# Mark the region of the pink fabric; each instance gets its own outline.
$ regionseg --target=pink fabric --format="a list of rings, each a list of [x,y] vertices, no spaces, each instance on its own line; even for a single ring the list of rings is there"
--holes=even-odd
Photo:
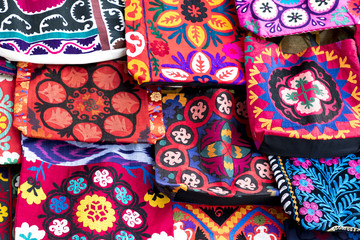
[[[45,239],[72,239],[76,240],[105,239],[142,239],[161,240],[171,239],[173,233],[172,204],[169,199],[157,191],[153,184],[154,173],[150,164],[133,164],[129,167],[114,163],[107,163],[91,164],[84,166],[66,167],[54,165],[39,161],[31,162],[24,160],[20,180],[16,220],[15,221],[15,234],[18,239],[28,238],[40,240]],[[158,238],[158,236],[166,236],[166,238]]]

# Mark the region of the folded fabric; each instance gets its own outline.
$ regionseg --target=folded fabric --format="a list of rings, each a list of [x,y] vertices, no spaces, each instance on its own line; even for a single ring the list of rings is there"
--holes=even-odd
[[[359,171],[360,161],[360,154],[351,154],[345,157],[329,158],[288,158],[277,156],[270,156],[269,159],[280,191],[282,204],[286,213],[288,214],[304,228],[309,230],[332,231],[360,231],[360,219],[359,215],[360,205],[360,175]]]
[[[130,0],[125,2],[125,25],[128,62],[129,71],[140,84],[169,84],[173,85],[211,83],[240,85],[245,83],[243,71],[243,49],[244,33],[240,30],[233,0],[212,1],[208,0],[179,0]]]
[[[1,57],[0,58],[0,74],[11,75],[11,76],[15,76],[16,74],[17,68],[16,70],[16,65],[5,59]]]
[[[0,165],[9,164],[14,164],[20,162],[21,148],[20,136],[20,132],[13,126],[14,110],[14,101],[15,79],[14,75],[3,74],[1,72],[8,72],[12,74],[12,68],[11,64],[3,60],[0,60]]]
[[[0,194],[0,235],[1,239],[6,240],[10,240],[14,239],[13,232],[15,212],[16,206],[18,189],[19,183],[20,165],[13,165],[9,166],[0,166],[0,185],[1,189]]]
[[[239,18],[240,25],[261,37],[272,37],[288,35],[340,27],[354,25],[358,23],[360,19],[359,2],[354,0],[342,1],[344,0],[294,0],[290,1],[284,0],[235,0],[236,6]]]
[[[87,143],[72,141],[61,141],[22,137],[22,145],[23,155],[27,161],[34,161],[38,160],[52,164],[64,166],[74,166],[105,162],[114,162],[125,165],[131,165],[133,164],[138,165],[139,162],[147,164],[153,164],[154,160],[153,155],[153,150],[152,145],[148,144],[105,144]]]
[[[31,162],[24,159],[20,180],[19,192],[15,222],[15,239],[62,239],[141,239],[159,240],[158,235],[173,237],[172,204],[169,198],[158,192],[154,184],[154,173],[151,165],[139,163],[135,165],[127,166],[112,162],[105,162],[72,167],[60,166],[39,161]]]
[[[245,94],[245,87],[236,90],[195,88],[186,88],[163,94],[164,121],[166,129],[165,137],[156,143],[156,166],[156,180],[168,195],[176,201],[180,201],[203,204],[215,204],[219,205],[236,204],[253,204],[277,202],[278,191],[275,186],[275,181],[266,157],[256,152],[248,128]]]
[[[148,109],[149,101],[161,106],[161,99],[148,99],[147,91],[139,87],[127,73],[125,61],[117,60],[85,65],[40,65],[29,63],[18,63],[18,73],[16,81],[15,108],[15,119],[14,124],[25,136],[39,138],[57,140],[72,140],[88,142],[154,143],[157,138],[163,135],[158,136],[150,131],[150,125],[153,126],[155,120],[151,116],[154,111],[161,115],[161,109]]]
[[[173,208],[174,230],[174,235],[176,240],[245,240],[282,240],[286,239],[283,223],[288,217],[279,206],[270,207],[249,205],[229,206],[212,206],[202,205],[180,204],[174,204]]]
[[[287,237],[287,239],[294,240],[358,240],[360,237],[360,233],[348,232],[326,232],[311,230],[313,231],[307,230],[306,230],[300,226],[294,221],[290,219],[288,219],[284,221],[284,225],[285,233]]]
[[[356,45],[354,39],[348,39],[327,45],[310,47],[296,54],[286,54],[282,52],[280,46],[269,41],[249,36],[246,42],[246,61],[248,111],[251,130],[256,145],[260,152],[274,155],[300,157],[326,157],[341,156],[360,151],[360,114],[359,110],[360,104],[359,92],[360,76],[359,60],[356,51]]]
[[[116,59],[125,55],[124,6],[123,1],[89,0],[76,1],[70,0],[38,0],[34,1],[18,0],[1,0],[0,17],[0,55],[12,61],[23,61],[36,63],[53,64],[81,64]]]

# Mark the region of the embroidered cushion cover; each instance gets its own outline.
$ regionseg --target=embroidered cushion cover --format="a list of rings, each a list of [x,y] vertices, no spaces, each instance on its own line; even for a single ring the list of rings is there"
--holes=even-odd
[[[349,39],[327,45],[309,48],[297,54],[283,54],[278,45],[253,37],[248,37],[246,43],[246,61],[248,109],[250,125],[257,148],[262,152],[269,154],[276,154],[284,156],[317,157],[341,156],[358,151],[360,144],[359,140],[360,132],[359,112],[360,100],[358,96],[359,74],[359,62],[356,52],[355,40]]]
[[[140,84],[170,84],[174,85],[192,83],[245,84],[245,79],[243,73],[243,47],[244,33],[240,30],[233,0],[222,0],[218,1],[202,0],[195,1],[189,0],[130,0],[125,2],[125,25],[128,62],[129,71]]]
[[[202,205],[180,204],[174,204],[173,208],[174,230],[175,239],[198,240],[261,240],[269,239],[276,240],[282,240],[286,239],[284,232],[284,228],[283,223],[288,217],[279,206],[271,207],[249,205],[227,206],[214,206]]]
[[[0,165],[7,164],[12,164],[20,162],[21,149],[20,136],[20,132],[13,126],[14,110],[14,99],[15,81],[15,77],[13,71],[14,66],[10,63],[0,59]]]
[[[138,163],[137,165],[120,164],[112,162],[107,162],[69,167],[55,165],[40,161],[30,161],[24,160],[21,174],[17,207],[22,211],[18,211],[15,220],[15,233],[16,239],[25,239],[30,236],[39,240],[52,239],[80,239],[84,240],[97,239],[131,239],[135,240],[152,239],[159,235],[173,237],[172,205],[170,199],[158,192],[154,184],[154,173],[151,165]]]
[[[156,180],[175,201],[193,202],[194,203],[223,205],[227,204],[260,203],[268,203],[277,201],[278,190],[274,187],[274,179],[267,158],[254,150],[253,142],[249,136],[245,94],[245,86],[238,90],[186,88],[163,94],[164,121],[166,129],[165,137],[161,140],[157,141],[155,149],[156,153]]]
[[[0,19],[0,55],[5,57],[13,61],[20,61],[50,64],[79,64],[90,63],[115,59],[125,55],[124,5],[124,1],[88,0],[81,1],[65,0],[54,0],[50,1],[46,0],[29,1],[23,0],[1,0]]]
[[[296,221],[305,229],[327,231],[331,232],[336,231],[359,231],[360,222],[359,213],[360,202],[359,183],[360,176],[359,171],[360,159],[359,154],[351,154],[344,157],[326,158],[288,158],[277,156],[269,156],[270,163],[280,190],[282,204],[286,213],[290,215]]]
[[[28,63],[18,63],[18,70],[15,103],[15,125],[25,136],[56,140],[74,140],[86,142],[120,142],[124,143],[139,142],[155,142],[156,134],[150,134],[150,115],[154,109],[148,109],[148,98],[146,90],[140,88],[127,73],[125,61],[108,61],[95,64],[81,65],[39,65]]]
[[[240,25],[261,37],[272,37],[288,35],[321,30],[346,26],[354,25],[359,22],[360,18],[359,2],[355,0],[350,0],[346,1],[342,0],[290,0],[235,0],[237,12],[239,17]]]

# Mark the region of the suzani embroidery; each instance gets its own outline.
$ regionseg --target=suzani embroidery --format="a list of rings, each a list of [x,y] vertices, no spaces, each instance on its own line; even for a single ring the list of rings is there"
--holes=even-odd
[[[125,1],[126,39],[129,71],[140,84],[154,82],[183,84],[195,82],[200,83],[218,83],[238,85],[245,84],[243,70],[243,49],[244,33],[240,30],[236,13],[232,2],[228,0],[217,1],[201,0],[196,1],[190,0],[171,1],[163,0],[153,0],[149,1],[137,0]],[[170,46],[180,46],[181,52],[178,47],[173,48]]]
[[[184,88],[181,92],[168,92],[163,95],[164,121],[166,128],[166,137],[156,143],[156,162],[157,180],[159,184],[173,189],[173,198],[178,195],[179,188],[215,197],[226,197],[221,199],[222,203],[229,201],[233,198],[237,201],[245,201],[244,198],[251,196],[252,200],[271,199],[270,195],[266,190],[273,189],[276,196],[276,190],[272,188],[273,177],[265,158],[254,151],[253,143],[247,134],[247,116],[244,112],[244,100],[236,96],[245,96],[242,91],[232,92],[222,89],[211,89],[202,91],[201,95],[193,90]]]

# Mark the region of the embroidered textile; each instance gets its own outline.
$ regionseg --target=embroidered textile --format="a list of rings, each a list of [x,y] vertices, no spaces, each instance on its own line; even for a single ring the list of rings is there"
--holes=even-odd
[[[20,165],[13,165],[9,166],[0,166],[0,188],[1,186],[0,194],[0,235],[1,239],[6,240],[10,240],[14,239],[13,232],[15,211],[17,198],[17,195],[19,183]]]
[[[264,239],[281,240],[286,239],[284,232],[283,221],[289,218],[280,207],[269,207],[249,205],[227,206],[189,205],[191,204],[174,204],[173,208],[174,230],[175,239],[198,240],[247,240],[266,240]]]
[[[306,49],[298,54],[283,54],[278,45],[253,37],[248,37],[245,48],[249,50],[246,56],[248,109],[250,124],[256,146],[264,153],[286,156],[313,157],[323,157],[340,156],[359,151],[360,135],[359,112],[360,100],[357,96],[360,75],[359,62],[356,52],[355,42],[351,39],[344,40],[336,43]]]
[[[345,157],[327,158],[288,158],[270,156],[269,159],[280,190],[282,204],[286,213],[289,215],[306,229],[313,230],[330,231],[359,231],[360,221],[359,215],[360,203],[359,182],[360,176],[359,170],[360,160],[359,154],[351,154]]]
[[[296,240],[355,240],[359,239],[360,235],[359,233],[349,232],[325,232],[312,230],[305,230],[294,221],[290,219],[284,221],[285,235],[286,233],[287,239]]]
[[[237,85],[246,83],[243,74],[243,49],[244,33],[240,30],[234,4],[231,0],[212,1],[208,0],[179,0],[130,0],[125,2],[125,25],[128,62],[129,71],[140,84],[147,84],[152,83],[178,85],[188,83],[206,83],[233,84]]]
[[[0,73],[0,165],[9,164],[14,164],[20,162],[21,149],[20,136],[20,132],[13,126],[14,108],[14,100],[15,78],[13,75],[3,74]],[[6,71],[11,69],[11,65],[10,65],[4,61],[0,61],[0,63],[4,63],[4,65],[0,64],[1,71],[6,69]],[[5,66],[3,69],[1,66]]]
[[[177,201],[181,201],[206,204],[229,204],[256,203],[276,201],[278,192],[274,186],[274,179],[267,158],[254,150],[253,142],[249,136],[245,94],[245,87],[237,90],[186,88],[180,91],[164,93],[163,97],[164,121],[166,129],[165,137],[156,143],[156,181],[166,189],[171,191],[170,195]]]
[[[81,65],[39,65],[28,63],[18,63],[18,72],[15,99],[15,125],[25,136],[56,140],[73,140],[87,142],[110,142],[133,143],[131,142],[155,143],[156,136],[150,134],[150,120],[148,106],[147,92],[138,86],[127,73],[125,61],[108,61],[95,64]]]
[[[240,25],[258,35],[262,37],[272,37],[288,35],[340,27],[354,25],[360,21],[360,13],[359,2],[355,0],[350,0],[346,1],[340,0],[235,0],[237,12],[239,16]]]
[[[153,152],[152,145],[148,144],[103,144],[87,143],[72,141],[61,141],[22,137],[22,148],[24,156],[28,161],[33,161],[38,160],[53,164],[65,166],[74,166],[105,162],[114,162],[125,165],[138,164],[138,162],[149,164],[153,164]]]
[[[12,76],[16,75],[16,65],[6,60],[1,57],[0,58],[0,74],[10,75]]]
[[[39,240],[52,239],[130,239],[137,240],[150,239],[154,235],[158,234],[173,236],[172,205],[169,198],[158,192],[154,184],[154,173],[151,165],[141,164],[125,166],[112,162],[107,162],[70,167],[59,166],[39,161],[32,162],[24,160],[21,174],[18,201],[18,209],[23,210],[15,217],[15,236],[19,239],[26,239],[31,233],[31,237]]]
[[[75,1],[71,0],[39,0],[35,1],[15,0],[0,0],[0,55],[5,57],[13,61],[19,61],[50,64],[82,64],[115,59],[125,55],[124,3],[124,0],[115,1],[103,0],[79,0]]]

